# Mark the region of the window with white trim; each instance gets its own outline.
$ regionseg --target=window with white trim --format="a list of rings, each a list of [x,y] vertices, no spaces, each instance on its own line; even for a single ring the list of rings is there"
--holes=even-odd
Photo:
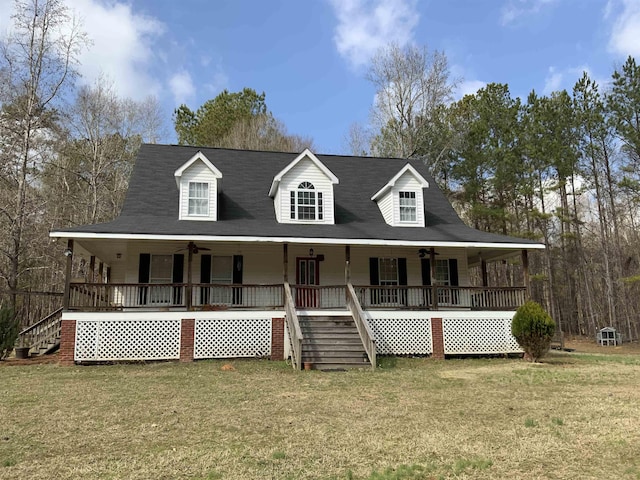
[[[290,218],[293,220],[323,220],[323,199],[322,192],[317,192],[313,184],[309,182],[303,182],[299,184],[297,189],[290,192],[290,198],[291,202],[290,211]]]
[[[215,287],[220,284],[229,285],[232,283],[233,256],[211,256],[211,283],[216,285],[210,286],[210,302],[216,304],[232,304],[232,290],[227,287]]]
[[[399,206],[400,222],[417,222],[417,213],[416,192],[412,191],[399,191]]]
[[[153,284],[172,284],[173,260],[173,255],[160,255],[152,254],[150,257],[149,282]],[[158,303],[167,304],[171,303],[171,296],[172,290],[170,286],[161,286],[157,287],[151,287],[150,303]]]
[[[378,258],[379,266],[379,285],[384,286],[399,286],[399,281],[398,262],[397,258]],[[398,303],[398,293],[397,289],[383,289],[378,292],[378,299],[379,303]]]
[[[209,216],[209,184],[204,182],[189,182],[188,193],[188,215],[199,216]]]
[[[436,259],[435,262],[436,262],[435,277],[435,283],[438,285],[450,286],[450,281],[449,260],[445,259]]]

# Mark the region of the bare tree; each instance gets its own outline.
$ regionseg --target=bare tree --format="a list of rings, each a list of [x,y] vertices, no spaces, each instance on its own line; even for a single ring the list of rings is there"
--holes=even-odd
[[[357,122],[355,122],[350,125],[348,133],[344,139],[343,149],[347,151],[352,155],[357,156],[370,156],[370,149],[372,138],[371,132],[364,126]]]
[[[448,63],[445,53],[437,51],[431,52],[425,47],[409,46],[401,48],[395,43],[381,49],[373,59],[367,78],[376,87],[376,95],[371,114],[373,126],[378,132],[373,141],[374,154],[407,158],[416,155],[441,106],[451,102],[457,82],[450,78]]]
[[[78,55],[87,43],[86,37],[62,0],[16,0],[10,34],[0,42],[0,100],[2,106],[0,121],[1,152],[4,200],[0,212],[0,228],[7,234],[1,244],[3,260],[0,264],[0,274],[11,292],[17,289],[22,275],[30,269],[25,257],[32,238],[27,232],[33,224],[37,223],[41,205],[36,193],[39,173],[48,153],[47,147],[55,126],[55,106],[65,87],[72,83],[76,73]]]

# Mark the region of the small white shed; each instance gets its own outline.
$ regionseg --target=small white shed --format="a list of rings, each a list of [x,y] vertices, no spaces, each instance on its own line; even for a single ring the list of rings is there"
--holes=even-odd
[[[610,345],[616,346],[622,344],[621,334],[613,327],[605,327],[598,332],[596,336],[597,343],[601,346]]]

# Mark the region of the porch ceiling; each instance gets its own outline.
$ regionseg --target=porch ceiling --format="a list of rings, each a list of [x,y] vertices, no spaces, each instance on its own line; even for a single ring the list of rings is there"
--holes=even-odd
[[[259,244],[272,244],[276,241],[267,242],[256,240],[252,242],[223,241],[194,237],[181,237],[177,239],[159,239],[155,238],[146,240],[138,239],[114,238],[75,238],[74,254],[88,258],[94,254],[98,259],[110,265],[126,261],[126,252],[132,245],[151,244],[167,246],[176,252],[186,248],[189,241],[195,241],[199,246],[210,247],[214,244],[218,245]],[[439,245],[432,245],[414,242],[381,242],[377,244],[366,243],[362,244],[344,239],[332,239],[331,243],[323,239],[281,239],[280,243],[307,245],[317,247],[323,245],[362,247],[382,247],[393,246],[411,248],[429,248],[433,246],[438,253],[439,248],[463,248],[466,252],[469,266],[479,265],[482,258],[489,262],[502,260],[521,255],[522,249],[534,249],[545,248],[540,244],[534,244],[516,245],[512,244],[496,246],[492,245],[475,244],[471,245],[458,242],[445,242]]]

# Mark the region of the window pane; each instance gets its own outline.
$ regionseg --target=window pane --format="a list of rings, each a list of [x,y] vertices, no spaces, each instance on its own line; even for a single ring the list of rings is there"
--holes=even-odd
[[[379,285],[398,285],[398,277],[397,258],[379,258]]]
[[[450,280],[449,275],[449,261],[445,259],[436,259],[436,283],[440,285],[449,285]]]
[[[150,283],[171,283],[172,279],[172,275],[173,259],[172,255],[151,255],[150,270]]]
[[[416,196],[416,192],[399,192],[399,204],[400,222],[413,222],[417,221]]]
[[[209,184],[201,182],[189,182],[188,215],[208,215],[209,199]]]
[[[232,256],[212,256],[211,263],[211,283],[223,283],[228,284],[232,283]]]

